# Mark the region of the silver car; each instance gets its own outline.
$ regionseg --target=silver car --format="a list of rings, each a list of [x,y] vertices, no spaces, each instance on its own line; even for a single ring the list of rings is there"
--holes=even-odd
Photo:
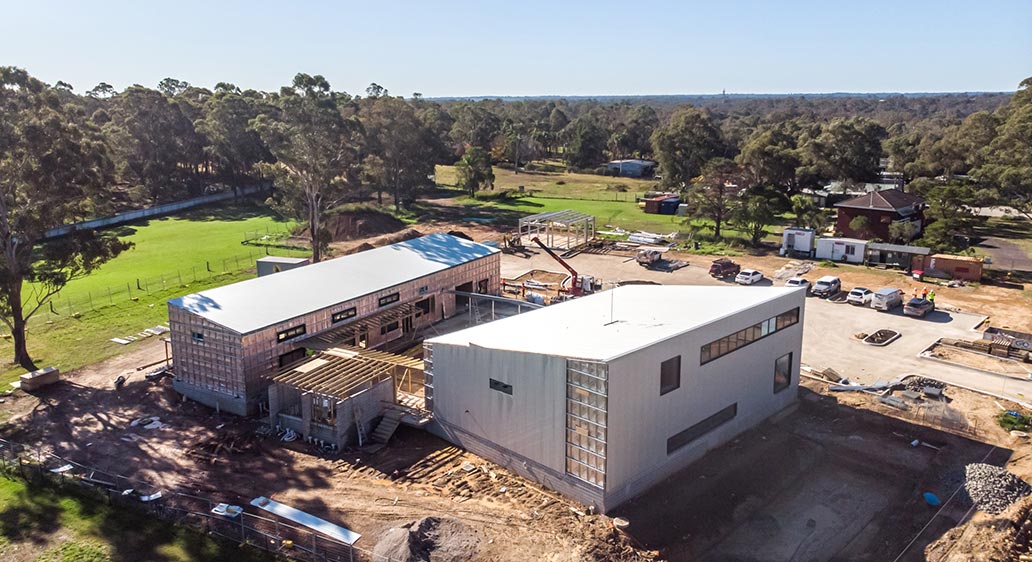
[[[848,294],[846,299],[849,304],[860,306],[865,306],[870,303],[874,293],[870,289],[862,287],[858,287],[851,290]]]

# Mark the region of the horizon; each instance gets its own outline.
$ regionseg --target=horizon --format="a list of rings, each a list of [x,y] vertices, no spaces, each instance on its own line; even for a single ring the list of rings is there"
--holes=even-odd
[[[314,1],[286,10],[273,2],[232,0],[212,4],[188,0],[169,6],[114,0],[99,6],[56,0],[9,5],[8,28],[0,37],[5,64],[21,67],[47,83],[68,82],[81,94],[103,81],[121,90],[134,83],[153,87],[166,76],[207,88],[226,81],[246,90],[276,91],[300,72],[323,75],[335,90],[361,94],[371,82],[405,98],[420,92],[425,98],[689,96],[741,92],[763,95],[1013,92],[1032,72],[1031,3],[1018,0],[995,1],[991,10],[959,0],[900,2],[873,0],[863,5],[827,5],[816,0],[798,0],[786,5],[747,0],[719,5],[652,0],[629,9],[613,0],[559,6],[532,0],[518,6],[484,5],[458,0],[433,5],[405,1],[389,4]]]

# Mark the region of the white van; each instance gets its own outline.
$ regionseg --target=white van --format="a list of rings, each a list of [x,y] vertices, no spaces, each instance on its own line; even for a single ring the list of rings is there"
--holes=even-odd
[[[871,307],[877,310],[883,311],[887,311],[902,305],[902,301],[903,291],[897,288],[882,288],[874,293],[871,299]]]

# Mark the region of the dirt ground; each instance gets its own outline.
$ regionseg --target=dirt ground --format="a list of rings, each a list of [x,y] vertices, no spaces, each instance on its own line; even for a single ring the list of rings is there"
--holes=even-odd
[[[998,358],[949,346],[937,345],[930,350],[931,356],[970,367],[1011,375],[1028,376],[1032,373],[1032,365],[1017,361]]]

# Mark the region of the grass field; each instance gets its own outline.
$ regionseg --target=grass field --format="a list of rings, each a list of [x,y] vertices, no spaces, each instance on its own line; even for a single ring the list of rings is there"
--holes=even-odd
[[[543,197],[553,197],[632,201],[643,192],[658,188],[658,181],[602,176],[591,174],[528,172],[514,173],[510,170],[495,168],[495,191],[514,190],[523,185],[526,192]],[[438,184],[444,186],[455,186],[457,175],[455,166],[436,166],[436,179]]]
[[[280,233],[286,231],[293,225],[275,216],[268,208],[258,204],[237,204],[198,209],[173,217],[164,217],[121,227],[117,229],[125,240],[132,242],[136,245],[85,278],[75,280],[66,286],[55,301],[55,307],[61,308],[62,301],[82,302],[92,298],[101,303],[108,299],[108,290],[125,292],[137,290],[137,280],[157,284],[162,277],[169,279],[185,277],[192,280],[195,272],[206,273],[209,266],[215,272],[240,270],[245,260],[266,254],[264,248],[241,244],[248,233]],[[270,252],[278,255],[301,256],[308,252],[279,249]]]
[[[0,475],[0,555],[17,560],[34,560],[38,562],[102,562],[150,560],[167,562],[213,560],[256,562],[269,559],[256,552],[228,543],[221,542],[187,529],[177,528],[149,517],[117,509],[103,501],[73,489],[62,495],[52,488],[32,484],[13,476]]]

